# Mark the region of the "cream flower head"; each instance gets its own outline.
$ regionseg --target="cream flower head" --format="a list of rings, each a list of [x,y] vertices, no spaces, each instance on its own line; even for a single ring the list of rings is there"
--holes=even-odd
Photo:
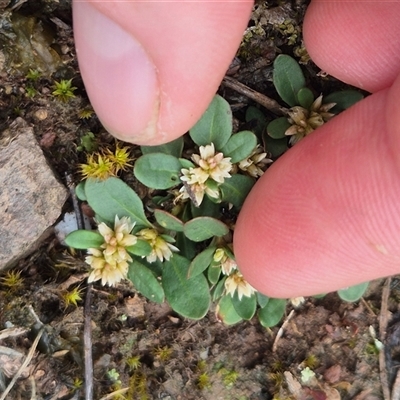
[[[245,281],[242,275],[239,271],[235,271],[226,279],[225,283],[225,287],[226,293],[231,295],[232,297],[237,290],[239,300],[241,300],[243,296],[250,297],[257,291],[246,281]]]
[[[142,239],[146,240],[152,247],[152,251],[146,258],[149,263],[155,262],[158,258],[161,262],[170,259],[173,251],[175,252],[179,251],[179,249],[166,241],[155,229],[151,228],[145,228],[138,232],[138,236]]]
[[[92,267],[88,278],[88,282],[93,282],[101,279],[102,284],[112,286],[127,277],[129,263],[132,259],[125,248],[134,245],[137,241],[137,237],[130,233],[134,227],[135,223],[131,221],[129,217],[123,217],[120,219],[116,215],[114,226],[114,230],[104,223],[100,223],[98,226],[99,233],[103,236],[104,242],[99,249],[93,248],[88,249],[89,256],[84,260]]]
[[[203,170],[208,174],[210,178],[219,183],[223,183],[225,178],[230,178],[231,176],[229,173],[232,168],[231,157],[224,157],[223,153],[219,152],[220,153],[215,154],[215,148],[213,143],[209,144],[211,145],[201,146],[199,148],[200,155],[196,154],[192,154],[192,160]]]
[[[237,265],[235,261],[231,258],[229,256],[226,251],[222,248],[217,248],[214,254],[213,259],[214,263],[216,263],[215,267],[220,267],[224,275],[230,275],[232,271],[233,271],[237,269]]]

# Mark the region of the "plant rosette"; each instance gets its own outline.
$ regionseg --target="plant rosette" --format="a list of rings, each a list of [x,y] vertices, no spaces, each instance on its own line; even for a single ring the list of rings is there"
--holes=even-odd
[[[287,300],[270,298],[259,293],[245,281],[236,263],[232,243],[232,233],[237,215],[249,191],[270,162],[256,135],[248,130],[232,134],[232,113],[229,105],[221,96],[216,96],[205,113],[189,133],[192,144],[184,152],[184,139],[180,138],[163,146],[141,146],[142,155],[133,163],[133,176],[149,190],[144,202],[133,189],[116,176],[118,171],[126,168],[131,161],[126,148],[118,148],[114,154],[109,151],[97,153],[97,159],[92,156],[86,166],[81,167],[82,173],[86,179],[77,186],[76,193],[79,199],[87,202],[94,212],[98,231],[78,230],[70,233],[65,240],[69,247],[87,250],[86,262],[89,267],[89,282],[100,282],[104,285],[115,286],[122,280],[129,280],[136,290],[148,299],[157,303],[168,302],[172,309],[184,317],[197,320],[203,318],[215,302],[216,316],[226,324],[234,324],[257,316],[263,326],[268,327],[278,324],[285,312]],[[103,173],[105,161],[110,163],[112,174]]]

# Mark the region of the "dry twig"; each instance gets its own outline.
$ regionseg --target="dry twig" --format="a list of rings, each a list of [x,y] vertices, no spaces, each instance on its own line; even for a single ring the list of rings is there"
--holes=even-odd
[[[128,392],[129,388],[130,387],[128,387],[120,389],[108,394],[100,399],[101,400],[109,400],[114,398],[115,396],[124,394],[124,393]]]
[[[227,76],[225,76],[222,82],[222,84],[246,96],[252,100],[258,103],[272,112],[277,115],[287,115],[288,109],[282,106],[276,101],[254,90],[238,81],[237,80]]]
[[[40,339],[44,331],[44,327],[42,327],[38,333],[30,349],[26,358],[6,389],[0,398],[0,400],[5,400],[8,394],[11,390],[15,384],[18,379],[29,364],[33,356]]]
[[[278,345],[278,343],[283,334],[284,330],[288,324],[290,320],[293,316],[295,311],[293,309],[289,314],[280,328],[281,329],[279,329],[273,344],[272,351],[273,353],[276,352]]]
[[[85,377],[85,400],[93,400],[93,366],[92,353],[91,320],[90,310],[91,304],[91,293],[92,285],[88,283],[86,294],[85,304],[84,311],[84,343]]]

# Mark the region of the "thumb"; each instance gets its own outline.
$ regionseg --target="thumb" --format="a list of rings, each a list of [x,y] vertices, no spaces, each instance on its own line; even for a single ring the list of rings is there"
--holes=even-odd
[[[154,145],[170,141],[185,133],[200,117],[210,102],[235,54],[248,20],[253,2],[249,0],[240,1],[228,0],[221,2],[194,2],[190,1],[168,2],[135,1],[121,2],[116,1],[100,2],[91,0],[81,1],[75,0],[73,10],[75,39],[80,69],[91,103],[104,126],[114,135],[123,140],[140,144]]]
[[[328,292],[380,277],[394,274],[400,271],[400,218],[399,207],[400,185],[400,118],[398,103],[400,96],[400,76],[393,86],[376,93],[344,112],[303,140],[276,162],[257,183],[248,197],[240,214],[235,231],[234,246],[238,264],[245,277],[256,289],[273,297],[290,297]]]

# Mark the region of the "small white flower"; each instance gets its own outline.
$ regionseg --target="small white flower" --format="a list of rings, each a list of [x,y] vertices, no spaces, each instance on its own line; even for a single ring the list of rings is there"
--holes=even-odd
[[[249,157],[239,162],[238,167],[243,171],[247,172],[251,176],[255,178],[262,176],[264,172],[263,168],[265,168],[267,164],[273,163],[272,159],[266,158],[267,154],[268,153],[262,152],[261,153],[261,149],[258,145],[255,150],[251,153]]]
[[[123,217],[120,219],[116,216],[113,230],[104,223],[100,223],[98,227],[99,232],[104,238],[104,242],[99,249],[95,248],[88,249],[89,256],[84,260],[92,267],[88,278],[88,282],[96,281],[101,279],[102,284],[112,286],[127,277],[129,264],[132,260],[125,247],[134,245],[138,238],[130,233],[136,223],[131,222],[129,217]]]
[[[232,297],[237,290],[239,300],[241,300],[243,296],[250,297],[256,290],[246,281],[244,279],[242,275],[239,271],[235,271],[226,279],[225,283],[225,287],[226,293],[231,295]]]
[[[217,248],[215,252],[213,257],[213,261],[217,264],[213,266],[221,268],[223,274],[226,275],[230,275],[233,270],[237,269],[237,265],[235,261],[236,260],[231,259],[223,248]]]
[[[220,152],[216,154],[213,142],[210,145],[202,146],[201,145],[199,149],[200,155],[196,154],[192,154],[192,160],[202,169],[208,174],[210,178],[219,183],[223,183],[225,178],[230,178],[231,176],[229,173],[232,168],[231,157],[224,157],[223,153]]]
[[[179,249],[166,241],[162,236],[160,236],[156,229],[149,228],[145,228],[138,232],[138,236],[143,239],[147,241],[152,247],[152,251],[146,258],[149,263],[151,263],[157,260],[157,257],[161,262],[165,260],[164,259],[168,260],[172,257],[172,252],[176,252],[180,250]]]

